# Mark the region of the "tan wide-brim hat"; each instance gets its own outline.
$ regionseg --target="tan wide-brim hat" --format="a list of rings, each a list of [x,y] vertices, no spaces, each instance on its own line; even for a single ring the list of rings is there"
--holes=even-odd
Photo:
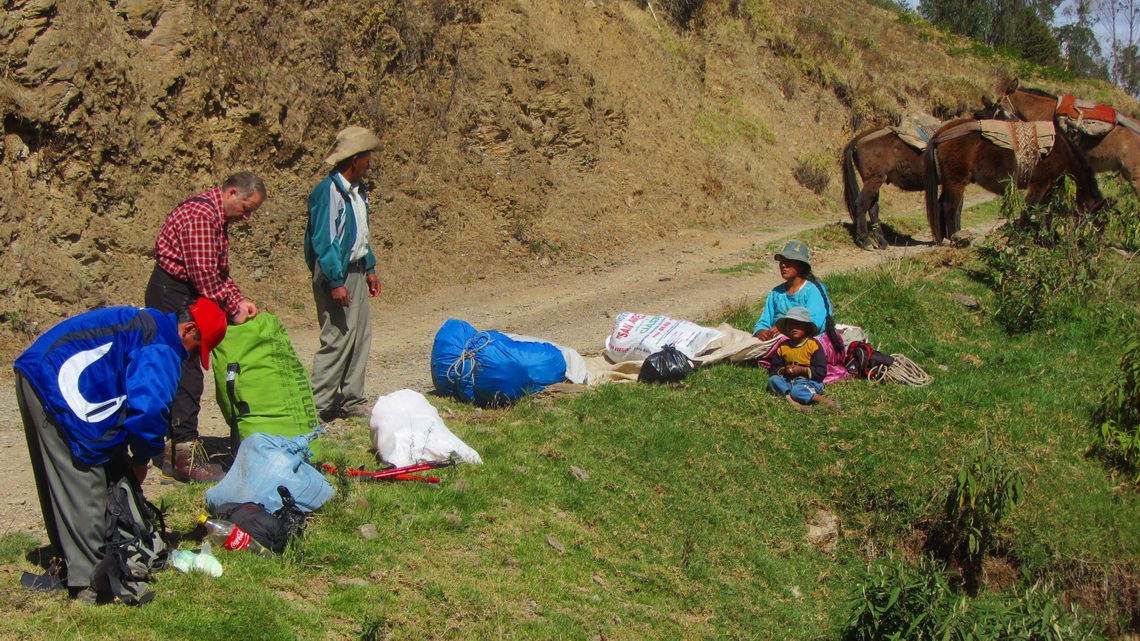
[[[332,151],[325,159],[325,163],[334,167],[342,161],[359,153],[377,150],[381,145],[380,139],[368,129],[357,126],[349,126],[338,133]]]

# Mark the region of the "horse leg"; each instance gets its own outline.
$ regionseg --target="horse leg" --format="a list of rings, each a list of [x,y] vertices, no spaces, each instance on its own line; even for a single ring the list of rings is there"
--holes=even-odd
[[[879,194],[883,182],[882,178],[873,178],[864,182],[860,195],[856,202],[856,244],[865,249],[872,249],[868,231],[868,218],[873,212],[877,221],[877,214]]]
[[[940,209],[944,239],[950,240],[960,228],[960,219],[965,185],[956,185],[944,183],[940,201]]]
[[[876,194],[875,200],[868,213],[871,221],[871,232],[876,244],[879,249],[887,249],[889,246],[885,238],[879,216],[879,204],[878,195]]]

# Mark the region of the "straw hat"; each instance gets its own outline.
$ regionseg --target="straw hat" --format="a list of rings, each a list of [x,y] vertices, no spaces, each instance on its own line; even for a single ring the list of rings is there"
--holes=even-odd
[[[348,126],[337,134],[332,152],[325,158],[324,163],[334,167],[342,161],[357,154],[378,149],[382,146],[380,139],[368,129],[357,126]]]

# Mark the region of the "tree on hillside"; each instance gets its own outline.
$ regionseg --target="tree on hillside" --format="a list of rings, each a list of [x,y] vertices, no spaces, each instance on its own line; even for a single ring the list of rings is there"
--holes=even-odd
[[[1094,30],[1095,17],[1093,13],[1093,0],[1076,0],[1064,13],[1075,18],[1074,22],[1058,27],[1054,32],[1062,48],[1065,65],[1076,77],[1106,80],[1109,78],[1107,63]]]
[[[1123,90],[1134,96],[1140,96],[1140,45],[1132,44],[1123,48],[1117,55],[1117,59],[1120,70],[1114,74],[1116,83]]]
[[[1136,90],[1128,88],[1136,85],[1135,79],[1140,70],[1136,67],[1140,61],[1136,56],[1137,47],[1140,43],[1140,0],[1090,0],[1091,6],[1090,10],[1099,29],[1108,45],[1110,80],[1133,95],[1137,95]]]
[[[919,5],[919,12],[930,22],[993,47],[1012,50],[1024,59],[1045,66],[1061,66],[1060,47],[1049,26],[1060,0],[923,0]]]

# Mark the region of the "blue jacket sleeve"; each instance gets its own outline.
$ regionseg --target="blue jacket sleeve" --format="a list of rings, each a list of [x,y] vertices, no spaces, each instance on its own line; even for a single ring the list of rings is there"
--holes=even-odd
[[[761,330],[772,328],[776,320],[775,303],[774,298],[778,295],[774,289],[769,294],[766,301],[764,310],[753,329],[753,334]]]
[[[170,417],[170,409],[179,381],[181,369],[181,357],[170,346],[156,343],[139,350],[128,365],[126,374],[127,416],[123,423],[128,443],[134,462],[142,462],[163,451]]]
[[[331,190],[336,188],[323,180],[310,195],[308,201],[310,244],[315,255],[314,259],[321,272],[323,278],[330,289],[343,286],[346,276],[341,257],[341,251],[334,236],[333,223],[342,212],[333,211],[334,205],[331,195]]]

